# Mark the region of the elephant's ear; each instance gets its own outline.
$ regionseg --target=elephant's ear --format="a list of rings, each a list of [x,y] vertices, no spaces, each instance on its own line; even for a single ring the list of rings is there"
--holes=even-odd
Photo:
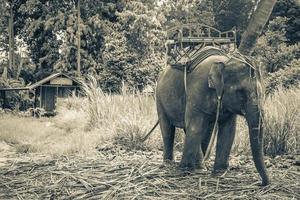
[[[210,70],[208,78],[208,84],[209,88],[213,88],[216,89],[217,96],[220,97],[222,96],[222,93],[224,88],[224,84],[223,73],[222,73],[225,66],[223,62],[216,62],[218,63],[214,63]]]

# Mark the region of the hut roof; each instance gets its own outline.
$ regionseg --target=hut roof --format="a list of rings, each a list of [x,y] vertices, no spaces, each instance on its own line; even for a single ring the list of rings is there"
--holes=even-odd
[[[31,85],[30,85],[26,87],[30,90],[34,89],[39,86],[44,84],[45,83],[46,83],[56,78],[57,77],[61,76],[65,76],[65,77],[70,79],[78,84],[79,84],[81,83],[77,80],[63,73],[59,72],[60,73],[56,73],[44,78],[44,79],[41,80]]]
[[[9,88],[0,88],[0,92],[2,90],[6,91],[15,90],[32,90],[44,84],[45,83],[46,83],[60,76],[63,76],[67,78],[72,80],[73,81],[78,84],[80,84],[81,83],[77,80],[65,74],[66,73],[58,72],[60,73],[56,73],[49,75],[51,76],[46,77],[39,81],[31,85],[29,85],[25,87]]]

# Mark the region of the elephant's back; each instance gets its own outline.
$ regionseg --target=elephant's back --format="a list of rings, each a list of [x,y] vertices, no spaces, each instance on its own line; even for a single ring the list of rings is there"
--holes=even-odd
[[[168,67],[161,73],[161,74],[158,80],[156,91],[156,95],[157,105],[158,112],[162,112],[169,117],[169,119],[173,122],[175,126],[180,126],[178,125],[184,122],[185,100],[184,79],[183,77],[184,75],[182,71]]]

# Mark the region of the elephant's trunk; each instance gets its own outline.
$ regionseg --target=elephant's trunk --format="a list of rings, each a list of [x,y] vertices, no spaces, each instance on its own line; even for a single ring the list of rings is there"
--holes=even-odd
[[[257,103],[249,102],[246,107],[246,119],[248,124],[250,137],[250,141],[253,158],[255,165],[256,168],[260,175],[262,179],[262,185],[267,185],[269,184],[269,180],[264,162],[263,145],[263,139],[262,116],[262,112]]]

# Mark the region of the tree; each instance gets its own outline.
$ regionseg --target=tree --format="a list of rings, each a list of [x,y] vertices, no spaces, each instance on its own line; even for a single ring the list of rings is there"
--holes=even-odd
[[[273,8],[276,2],[276,0],[260,0],[258,4],[256,9],[251,17],[250,21],[245,32],[243,33],[242,37],[241,42],[238,49],[242,54],[249,55],[251,54],[255,44],[258,38],[262,32],[264,27],[268,20],[271,14]]]
[[[53,71],[53,67],[55,63],[59,57],[59,49],[60,43],[58,34],[58,28],[53,31],[47,23],[49,19],[57,17],[60,11],[70,10],[70,2],[55,0],[50,1],[48,0],[24,0],[24,1],[17,11],[18,15],[16,17],[16,29],[20,37],[23,39],[27,46],[29,51],[29,55],[35,67],[34,73],[34,77],[38,80],[48,75]],[[22,71],[21,74],[25,74]]]
[[[182,24],[191,23],[203,23],[212,26],[215,24],[214,20],[213,5],[211,0],[201,0],[203,1],[195,0],[168,0],[164,1],[161,2],[163,2],[159,10],[163,15],[161,22],[163,27],[166,29],[170,27]]]
[[[84,74],[91,68],[98,68],[101,62],[101,53],[103,50],[104,38],[103,40],[102,22],[106,20],[107,14],[109,19],[114,17],[112,14],[108,15],[109,12],[116,12],[116,10],[111,10],[107,12],[100,12],[111,6],[108,0],[104,1],[96,0],[97,1],[88,0],[79,2],[75,0],[71,1],[51,0],[27,0],[20,10],[22,18],[18,20],[27,19],[23,22],[22,35],[28,46],[32,60],[36,66],[35,74],[37,79],[43,78],[45,76],[54,71],[63,71],[71,74],[79,71]]]
[[[150,1],[130,1],[125,4],[122,12],[118,12],[116,20],[110,23],[107,23],[107,28],[105,36],[105,47],[103,53],[103,66],[99,74],[99,79],[103,89],[106,91],[115,92],[120,92],[123,82],[133,90],[137,89],[142,90],[145,85],[154,81],[157,76],[159,70],[163,64],[163,50],[164,32],[161,25],[159,12],[157,7]]]
[[[15,54],[14,49],[15,51],[15,43],[14,26],[14,14],[13,10],[14,2],[13,0],[10,2],[9,9],[9,13],[8,28],[9,46],[9,68],[13,71],[15,67]],[[6,73],[5,71],[6,75],[5,74],[4,78],[7,78],[7,71]]]
[[[282,86],[287,88],[295,84],[298,84],[300,80],[299,72],[300,62],[300,44],[288,44],[287,41],[288,41],[286,32],[287,26],[286,26],[288,19],[287,17],[277,17],[270,20],[265,30],[263,35],[259,38],[254,50],[253,54],[257,60],[261,63],[267,73],[266,80],[266,88],[267,94],[275,90],[278,86]]]
[[[8,56],[8,65],[4,64],[3,74],[1,75],[5,78],[14,77],[16,77],[18,69],[17,64],[18,60],[16,51],[18,46],[17,45],[15,40],[19,35],[20,27],[24,27],[24,23],[19,23],[19,20],[22,19],[20,16],[19,10],[22,5],[27,1],[25,0],[11,0],[7,1],[1,0],[0,3],[1,10],[0,27],[1,32],[0,39],[0,49],[1,53],[9,55]]]
[[[300,44],[289,45],[287,44],[286,29],[287,29],[286,24],[289,18],[283,17],[277,17],[272,20],[270,20],[263,35],[259,38],[257,44],[254,49],[253,55],[262,63],[265,68],[266,72],[273,73],[279,70],[284,68],[285,66],[289,66],[292,61],[300,58]]]
[[[1,32],[0,39],[0,53],[2,54],[4,53],[6,48],[5,39],[5,31],[7,26],[4,19],[5,18],[6,6],[7,6],[5,1],[3,0],[1,0],[0,3],[0,34]],[[4,64],[3,67],[2,77],[3,79],[7,79],[8,75],[8,70],[7,68],[8,66]],[[1,58],[0,58],[1,61],[3,59]]]
[[[8,71],[12,70],[14,65],[14,32],[13,27],[14,29],[13,22],[13,3],[12,1],[8,2],[2,1],[1,4],[1,49],[4,53],[8,51],[8,65],[4,65],[2,76],[3,80],[8,78]],[[7,43],[7,39],[8,39],[8,46]]]
[[[64,13],[61,13],[55,18],[47,20],[51,30],[54,28],[59,31],[61,44],[60,49],[61,54],[54,66],[54,70],[59,71],[64,71],[69,73],[73,73],[79,61],[78,56],[80,56],[80,72],[84,75],[89,73],[92,71],[98,73],[102,67],[102,53],[105,47],[104,44],[105,43],[104,38],[106,34],[110,34],[110,31],[105,31],[107,28],[110,20],[116,21],[113,13],[117,12],[117,4],[109,2],[105,3],[102,1],[85,1],[80,3],[80,17],[78,17],[78,5],[73,4],[72,8]],[[73,19],[80,19],[80,23],[79,23]],[[78,73],[78,67],[77,69],[77,75]]]
[[[277,17],[286,17],[287,19],[285,26],[286,24],[286,31],[285,35],[289,44],[295,44],[300,41],[300,28],[299,30],[300,24],[300,19],[299,21],[300,15],[300,5],[299,1],[295,0],[278,0],[276,4],[275,5],[270,18],[271,20]]]
[[[247,22],[249,21],[250,16],[254,9],[254,4],[253,0],[213,0],[213,8],[214,18],[216,26],[216,28],[222,31],[227,31],[235,27],[237,32],[237,46],[240,42],[241,36],[242,34],[245,30],[247,26]]]

